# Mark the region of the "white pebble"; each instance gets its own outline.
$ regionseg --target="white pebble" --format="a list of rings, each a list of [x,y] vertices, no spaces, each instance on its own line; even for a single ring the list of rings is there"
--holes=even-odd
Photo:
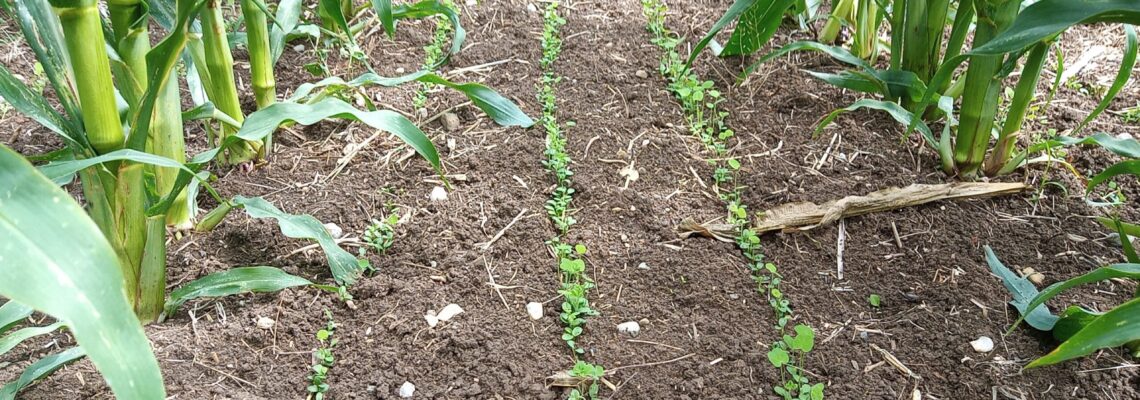
[[[529,316],[532,320],[538,320],[542,318],[543,314],[543,307],[542,303],[535,302],[531,302],[526,305],[526,309]]]
[[[466,3],[467,6],[473,6],[477,5],[477,0],[467,0]]]
[[[257,328],[266,329],[272,329],[275,324],[275,320],[267,317],[260,317],[256,321]]]
[[[430,327],[434,327],[438,325],[439,322],[447,321],[464,311],[461,307],[456,304],[449,304],[437,313],[433,310],[430,310],[424,317]]]
[[[617,328],[620,333],[626,333],[632,336],[637,336],[640,331],[640,325],[634,321],[630,321],[617,325]]]
[[[534,4],[530,3],[528,3],[527,6],[527,10],[532,13],[537,12],[537,8]]]
[[[402,67],[400,67],[395,70],[397,74],[401,74],[405,73],[405,69]]]
[[[648,270],[651,268],[644,262],[643,262],[639,264],[637,268],[643,270]]]
[[[986,336],[981,336],[976,340],[969,342],[975,351],[982,353],[987,353],[993,350],[994,346],[994,343],[992,339]]]
[[[403,398],[411,398],[416,390],[415,385],[410,382],[406,381],[399,387],[399,395]]]
[[[303,45],[297,45],[293,47],[293,50],[297,52],[302,52],[307,48]]]
[[[435,186],[432,190],[429,196],[429,200],[434,202],[441,201],[445,201],[448,199],[448,195],[447,191],[444,187],[440,186]]]
[[[334,223],[324,223],[324,227],[329,234],[335,239],[340,239],[343,235],[343,230],[339,226]]]

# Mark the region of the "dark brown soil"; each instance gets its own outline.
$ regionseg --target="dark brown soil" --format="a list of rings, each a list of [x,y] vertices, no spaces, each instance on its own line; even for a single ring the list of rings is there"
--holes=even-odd
[[[403,217],[394,246],[382,255],[368,255],[379,271],[350,288],[355,310],[324,291],[305,289],[191,302],[165,323],[148,327],[171,396],[189,399],[304,399],[317,332],[330,312],[338,327],[330,394],[333,399],[394,398],[403,381],[416,384],[416,398],[565,398],[563,390],[545,388],[543,378],[573,365],[558,322],[558,270],[545,242],[556,234],[543,209],[554,181],[542,165],[545,131],[498,127],[472,106],[460,106],[461,129],[448,133],[437,120],[421,125],[440,148],[454,189],[446,202],[429,202],[428,193],[439,184],[430,168],[396,140],[380,138],[361,151],[341,173],[331,177],[348,144],[362,142],[375,132],[357,125],[332,121],[276,134],[278,148],[270,163],[249,173],[221,170],[216,188],[224,195],[264,196],[287,212],[312,214],[354,236],[392,209]],[[574,226],[568,239],[588,246],[588,274],[598,283],[589,300],[598,311],[581,340],[587,359],[614,371],[604,397],[635,399],[767,399],[779,378],[764,356],[776,333],[771,310],[758,293],[734,245],[705,240],[676,241],[674,226],[687,216],[704,222],[724,216],[724,206],[710,188],[712,172],[700,143],[688,135],[682,115],[656,71],[661,51],[649,42],[637,0],[563,3],[565,45],[555,68],[565,77],[558,88],[559,120],[577,123],[565,129],[575,174]],[[1054,367],[1021,372],[1021,366],[1052,348],[1046,337],[1023,329],[1002,337],[1017,313],[1004,304],[1010,297],[985,264],[981,246],[990,244],[1009,267],[1034,267],[1054,283],[1121,257],[1091,217],[1106,213],[1083,202],[1081,181],[1062,170],[1037,167],[1009,178],[1044,188],[1038,192],[983,201],[945,202],[846,220],[845,279],[836,277],[836,225],[804,233],[765,235],[765,252],[787,278],[783,285],[801,320],[817,328],[819,340],[806,365],[814,381],[825,382],[829,399],[908,399],[916,387],[930,399],[1018,398],[1140,398],[1140,372],[1135,368],[1095,371],[1131,361],[1115,349]],[[804,55],[776,61],[741,86],[731,84],[741,61],[701,57],[697,71],[719,83],[739,139],[735,152],[744,159],[745,203],[756,211],[790,201],[825,200],[908,184],[954,181],[937,170],[934,156],[915,140],[900,144],[901,131],[889,116],[868,112],[850,113],[817,137],[811,135],[816,118],[859,97],[813,80],[799,69],[832,68],[826,58]],[[518,0],[485,0],[462,11],[469,42],[444,70],[504,62],[453,78],[489,84],[536,116],[542,17]],[[332,282],[320,252],[291,254],[308,243],[284,238],[272,223],[235,214],[215,231],[173,240],[169,258],[171,287],[232,266],[272,265],[321,282]],[[392,41],[378,31],[360,39],[381,76],[417,69],[434,23],[407,22]],[[90,363],[80,361],[24,393],[28,399],[112,397]],[[674,3],[668,25],[691,39],[703,34],[729,2]],[[31,154],[59,146],[49,133],[10,112],[0,130],[0,141]],[[8,381],[31,361],[73,341],[64,333],[5,354],[0,381]],[[1063,297],[1064,301],[1103,309],[1119,303],[1135,287],[1107,283]],[[302,54],[288,47],[277,78],[281,94],[311,78],[301,65],[315,60],[310,43]],[[367,89],[382,105],[412,115],[413,84],[399,89]],[[1070,150],[1068,160],[1085,176],[1109,164],[1107,153],[1091,148]],[[1083,117],[1058,106],[1049,112],[1049,124],[1031,125],[1030,130],[1069,129]],[[422,315],[451,303],[460,304],[466,312],[431,329]],[[431,94],[429,117],[466,102],[460,95],[441,91]],[[1066,88],[1057,97],[1067,108],[1090,110],[1096,101]],[[883,361],[871,343],[889,351],[923,379],[911,380]],[[999,343],[992,354],[976,354],[967,343],[984,334]],[[1113,133],[1137,131],[1106,114],[1093,128]],[[531,322],[523,306],[533,301],[546,303],[545,318]],[[616,332],[616,324],[641,320],[642,333],[635,338]],[[1140,96],[1132,84],[1112,109],[1133,105]],[[361,69],[336,59],[330,66],[344,78]],[[485,251],[479,247],[520,215],[519,220]],[[1140,198],[1140,184],[1124,179],[1124,194]],[[1118,209],[1127,220],[1140,220],[1134,203]],[[632,164],[640,178],[629,182],[618,172]],[[260,316],[277,321],[271,330],[255,326]],[[867,305],[870,293],[883,296],[881,309]],[[200,133],[190,147],[205,148]],[[1042,181],[1065,184],[1068,193]],[[25,57],[4,64],[24,66]]]

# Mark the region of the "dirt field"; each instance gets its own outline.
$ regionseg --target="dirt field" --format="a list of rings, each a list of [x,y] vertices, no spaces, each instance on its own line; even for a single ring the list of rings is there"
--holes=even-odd
[[[279,132],[271,162],[250,172],[217,170],[221,195],[263,196],[287,212],[311,214],[357,237],[371,220],[395,212],[403,217],[393,248],[368,258],[379,271],[350,288],[355,310],[328,293],[310,288],[191,302],[164,323],[147,327],[172,399],[303,399],[316,339],[329,311],[339,326],[329,396],[334,399],[391,399],[405,380],[416,384],[415,399],[565,399],[564,389],[546,387],[543,379],[574,364],[560,334],[557,266],[545,242],[556,234],[543,208],[554,182],[543,166],[545,131],[498,127],[457,93],[432,92],[428,116],[452,109],[460,118],[460,129],[449,132],[437,119],[422,126],[441,150],[454,190],[442,203],[427,199],[437,179],[430,167],[393,138],[374,141],[335,175],[346,145],[364,141],[373,131],[340,121]],[[637,0],[564,2],[563,50],[555,68],[564,78],[558,89],[559,120],[576,122],[565,129],[577,188],[570,242],[588,245],[587,272],[597,284],[589,299],[597,311],[580,341],[590,360],[614,372],[601,397],[623,399],[769,399],[779,373],[766,359],[775,321],[735,245],[704,239],[677,240],[675,228],[687,216],[702,222],[724,217],[724,205],[707,184],[713,173],[700,142],[689,135],[680,109],[657,71],[661,50],[652,44]],[[1009,267],[1034,267],[1052,283],[1120,259],[1120,250],[1092,218],[1107,211],[1084,202],[1082,181],[1064,170],[1037,165],[1001,180],[1027,182],[1037,191],[985,200],[943,202],[846,219],[843,280],[836,276],[838,226],[762,237],[767,259],[779,265],[799,321],[817,329],[817,342],[804,367],[831,399],[908,399],[916,388],[929,399],[1140,399],[1140,371],[1122,351],[1111,350],[1053,367],[1022,371],[1021,367],[1053,347],[1046,336],[1023,328],[1002,336],[1017,316],[999,279],[989,272],[981,246],[989,244]],[[728,122],[737,132],[732,153],[743,161],[744,203],[757,212],[791,201],[824,201],[912,183],[951,182],[917,138],[901,143],[901,128],[884,113],[854,112],[813,138],[814,122],[859,97],[814,80],[800,69],[837,69],[826,57],[806,54],[776,60],[743,84],[734,82],[742,61],[704,55],[695,68],[725,93]],[[483,0],[461,12],[469,42],[443,71],[497,63],[453,76],[453,80],[484,82],[537,116],[542,14],[519,0]],[[171,240],[169,258],[171,287],[232,266],[272,265],[317,281],[332,281],[320,252],[293,253],[308,243],[284,238],[273,224],[235,214],[215,231]],[[360,39],[381,76],[419,69],[434,22],[404,22],[393,41],[377,30]],[[89,361],[67,367],[23,394],[28,399],[111,398]],[[1112,78],[1123,38],[1119,27],[1095,26],[1076,31],[1064,42],[1067,61],[1095,43],[1109,46],[1103,61],[1077,76],[1091,85]],[[731,1],[672,1],[668,26],[689,39],[700,38]],[[0,141],[27,155],[60,147],[50,133],[11,111],[0,124]],[[1030,123],[1026,131],[1065,130],[1076,125],[1098,100],[1066,86],[1048,112],[1048,124]],[[51,340],[24,344],[0,362],[0,381],[10,380],[29,362],[72,341],[59,332]],[[1063,296],[1064,302],[1104,308],[1122,302],[1136,287],[1106,282]],[[301,68],[316,56],[288,47],[279,68],[278,87],[285,92],[313,78]],[[1098,148],[1071,149],[1067,160],[1087,177],[1114,159]],[[413,114],[411,86],[372,90],[383,106]],[[422,316],[453,302],[466,310],[450,322],[429,329]],[[1137,135],[1140,129],[1106,113],[1091,130]],[[1110,110],[1140,102],[1140,85],[1132,83]],[[873,345],[887,351],[922,378],[911,378],[887,363]],[[997,349],[984,355],[972,350],[969,342],[982,335],[994,338]],[[532,322],[523,307],[529,302],[545,302],[545,317]],[[642,332],[635,338],[617,331],[616,324],[640,320]],[[1130,199],[1140,198],[1137,180],[1124,179],[1121,192]],[[0,59],[13,70],[32,61],[28,54]],[[205,137],[196,126],[191,133],[192,151],[205,149]],[[1140,221],[1135,201],[1118,210],[1126,220]],[[350,78],[361,69],[339,62],[332,72]],[[640,178],[630,181],[618,171],[633,165]],[[788,26],[776,35],[778,44],[794,39]],[[480,246],[517,219],[486,251]],[[277,321],[270,330],[254,324],[262,316]],[[870,294],[882,296],[882,308],[867,305]],[[215,205],[202,195],[203,209]]]

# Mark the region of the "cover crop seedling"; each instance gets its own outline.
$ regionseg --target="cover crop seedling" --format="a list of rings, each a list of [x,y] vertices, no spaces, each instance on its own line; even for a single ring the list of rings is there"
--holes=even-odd
[[[337,340],[334,336],[337,326],[330,311],[326,310],[327,323],[323,328],[317,331],[315,336],[319,343],[317,348],[313,352],[313,359],[312,372],[309,376],[309,385],[306,387],[309,394],[308,398],[312,400],[322,400],[326,398],[326,394],[330,387],[327,382],[329,373],[335,362],[335,358],[333,350],[337,344]]]
[[[652,41],[665,51],[659,70],[669,83],[668,88],[680,102],[689,126],[690,133],[700,139],[715,157],[709,161],[714,167],[714,182],[728,213],[728,222],[735,227],[737,246],[748,261],[757,289],[766,296],[777,318],[776,328],[785,338],[773,344],[769,358],[787,380],[772,389],[786,399],[822,400],[824,386],[821,382],[812,386],[801,372],[803,355],[811,349],[814,333],[808,325],[797,325],[795,338],[784,334],[794,316],[790,303],[780,289],[782,278],[774,264],[765,262],[759,237],[750,227],[747,208],[741,201],[743,188],[735,184],[735,177],[741,167],[740,161],[726,156],[729,151],[728,141],[735,135],[725,122],[729,114],[716,109],[722,98],[711,81],[704,81],[685,64],[677,49],[683,40],[664,26],[667,6],[659,0],[642,0],[643,12],[648,21],[647,29],[653,36]]]

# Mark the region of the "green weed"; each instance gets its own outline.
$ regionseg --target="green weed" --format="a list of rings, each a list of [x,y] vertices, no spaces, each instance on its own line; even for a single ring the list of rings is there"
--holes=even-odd
[[[425,57],[423,65],[423,69],[432,69],[444,59],[448,50],[448,43],[451,38],[454,27],[448,18],[441,17],[437,19],[436,27],[432,42],[423,48],[425,53]],[[435,84],[425,82],[420,85],[413,98],[413,104],[416,110],[421,110],[426,108],[429,92],[436,88]],[[443,4],[457,13],[461,10],[450,0],[442,0]]]
[[[370,224],[365,230],[361,238],[366,246],[360,248],[360,256],[364,256],[370,248],[371,249],[381,255],[394,244],[395,236],[395,228],[398,224],[400,219],[398,214],[392,213],[387,218],[380,220],[372,219]]]
[[[571,400],[581,400],[586,398],[593,399],[597,399],[599,390],[598,382],[605,374],[605,370],[603,367],[581,361],[577,361],[574,367],[570,372],[570,376],[588,378],[591,380],[584,396],[578,388],[572,390],[568,398]]]

